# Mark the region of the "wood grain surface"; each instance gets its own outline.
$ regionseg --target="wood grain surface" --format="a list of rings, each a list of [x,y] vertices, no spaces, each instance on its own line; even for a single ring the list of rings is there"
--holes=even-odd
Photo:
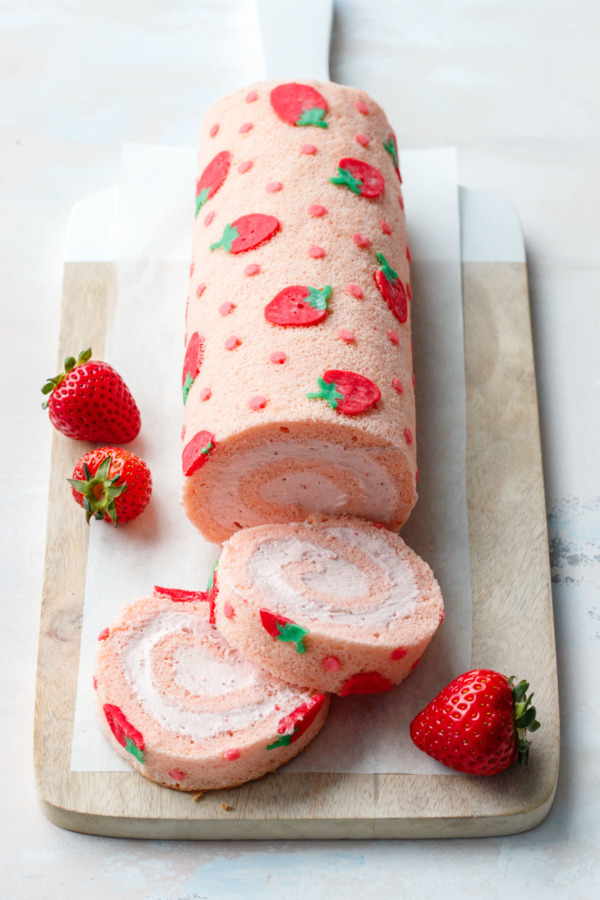
[[[519,263],[462,263],[467,389],[467,490],[473,610],[472,663],[522,677],[535,672],[535,702],[543,727],[537,732],[528,770],[515,767],[492,778],[381,774],[294,774],[282,770],[234,790],[209,792],[196,802],[191,795],[160,787],[132,772],[71,773],[70,762],[86,570],[88,527],[63,482],[86,447],[54,432],[37,679],[34,750],[40,802],[50,820],[66,829],[110,836],[187,839],[407,838],[487,836],[514,833],[534,827],[545,817],[553,800],[559,764],[559,712],[545,504],[529,312],[526,266]],[[92,346],[100,353],[104,343],[107,309],[116,293],[116,272],[112,263],[69,263],[65,267],[59,363],[76,347]]]

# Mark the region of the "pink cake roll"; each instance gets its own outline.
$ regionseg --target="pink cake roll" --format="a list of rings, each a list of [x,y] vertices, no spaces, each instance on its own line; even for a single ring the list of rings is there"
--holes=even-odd
[[[281,766],[302,751],[323,725],[329,705],[329,696],[282,683],[242,657],[209,622],[209,606],[204,595],[155,588],[155,598],[140,600],[125,608],[116,622],[101,633],[94,679],[96,701],[103,732],[120,755],[145,777],[162,785],[186,791],[227,788],[255,779]]]
[[[399,536],[371,523],[346,517],[314,519],[303,523],[260,526],[239,532],[226,542],[217,571],[218,588],[215,599],[216,624],[230,643],[250,659],[285,681],[343,695],[384,691],[401,682],[415,668],[443,618],[443,599],[430,567],[409,548]]]
[[[183,437],[184,509],[191,520],[210,541],[221,542],[240,529],[270,522],[301,521],[311,514],[353,514],[398,530],[406,520],[416,500],[416,440],[410,316],[409,254],[395,138],[383,110],[363,92],[334,83],[262,83],[220,99],[207,114],[202,131],[182,386],[185,405]]]

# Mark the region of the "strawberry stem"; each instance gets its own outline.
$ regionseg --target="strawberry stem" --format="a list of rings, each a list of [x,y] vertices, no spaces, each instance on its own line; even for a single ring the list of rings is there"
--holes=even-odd
[[[312,308],[315,308],[321,311],[327,309],[327,302],[331,294],[331,286],[327,285],[321,290],[308,286],[306,287],[309,292],[309,297],[307,301]]]
[[[362,181],[352,175],[349,171],[338,166],[338,172],[337,176],[332,177],[329,179],[331,183],[338,185],[343,185],[348,187],[355,193],[360,194],[362,187]]]
[[[92,476],[87,464],[83,464],[85,479],[67,479],[75,491],[83,495],[83,505],[86,515],[86,521],[89,525],[92,517],[99,520],[109,518],[117,528],[118,518],[115,503],[116,498],[122,494],[127,488],[126,481],[117,486],[120,477],[119,473],[109,480],[108,476],[112,459],[110,455],[103,459],[94,476]]]
[[[514,723],[517,730],[518,752],[518,761],[521,766],[527,765],[529,760],[529,750],[531,743],[526,737],[526,731],[535,732],[541,727],[536,718],[536,708],[530,705],[534,693],[527,695],[529,684],[525,679],[514,685],[515,676],[511,676],[508,681],[513,693],[514,714]]]
[[[397,152],[396,147],[396,143],[394,139],[393,135],[390,135],[387,141],[383,141],[383,147],[390,155],[392,157],[395,169],[399,169]]]
[[[326,382],[321,376],[317,380],[319,391],[306,393],[306,397],[309,399],[324,399],[329,404],[331,408],[336,409],[338,405],[338,401],[344,398],[344,394],[337,390],[337,385],[333,382]]]
[[[308,126],[313,125],[324,128],[328,128],[328,123],[322,120],[325,114],[324,109],[315,106],[311,108],[303,110],[302,114],[295,124],[298,126]]]
[[[388,281],[391,282],[398,280],[398,275],[391,267],[381,252],[377,252],[376,257],[379,262],[381,266],[381,270]]]
[[[80,353],[76,361],[74,357],[66,357],[64,365],[64,371],[53,378],[49,378],[40,391],[45,395],[51,394],[54,389],[58,387],[71,371],[77,367],[88,362],[92,354],[91,347]],[[41,405],[44,410],[48,407],[48,400]]]
[[[276,622],[276,628],[279,633],[277,639],[283,642],[288,642],[296,644],[295,648],[298,653],[303,654],[307,651],[303,641],[304,637],[308,634],[308,630],[294,623],[284,623]]]
[[[210,250],[213,251],[218,248],[221,247],[230,253],[233,242],[239,237],[238,229],[228,223],[225,227],[221,240],[210,245]]]
[[[197,217],[202,207],[207,200],[208,199],[209,191],[207,188],[203,188],[200,192],[195,199],[195,216]]]

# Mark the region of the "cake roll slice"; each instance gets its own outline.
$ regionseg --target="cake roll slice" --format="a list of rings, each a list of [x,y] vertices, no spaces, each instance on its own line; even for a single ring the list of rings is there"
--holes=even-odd
[[[124,608],[117,621],[101,633],[94,678],[96,703],[102,730],[117,752],[143,776],[164,786],[186,791],[228,788],[259,777],[278,768],[302,751],[323,725],[329,705],[329,696],[283,683],[242,657],[209,621],[210,605],[206,595],[158,588],[154,597],[140,600]]]
[[[182,460],[184,511],[207,539],[220,543],[241,528],[270,523],[300,521],[313,514],[361,516],[397,531],[405,522],[417,499],[416,429],[410,322],[411,295],[408,244],[395,138],[384,111],[364,92],[332,83],[267,83],[233,93],[215,103],[204,119],[199,157],[192,262],[186,321],[186,348],[182,376],[184,423]]]
[[[247,657],[285,681],[319,690],[345,695],[387,691],[404,679],[416,666],[444,617],[441,591],[429,566],[394,533],[356,518],[315,518],[303,523],[260,526],[237,533],[224,546],[213,584],[216,623],[229,642]]]

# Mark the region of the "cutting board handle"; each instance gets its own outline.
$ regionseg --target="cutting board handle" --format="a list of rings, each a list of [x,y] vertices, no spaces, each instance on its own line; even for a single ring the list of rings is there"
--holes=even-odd
[[[265,64],[265,78],[277,80],[310,78],[329,82],[329,52],[333,7],[333,0],[255,0]]]

